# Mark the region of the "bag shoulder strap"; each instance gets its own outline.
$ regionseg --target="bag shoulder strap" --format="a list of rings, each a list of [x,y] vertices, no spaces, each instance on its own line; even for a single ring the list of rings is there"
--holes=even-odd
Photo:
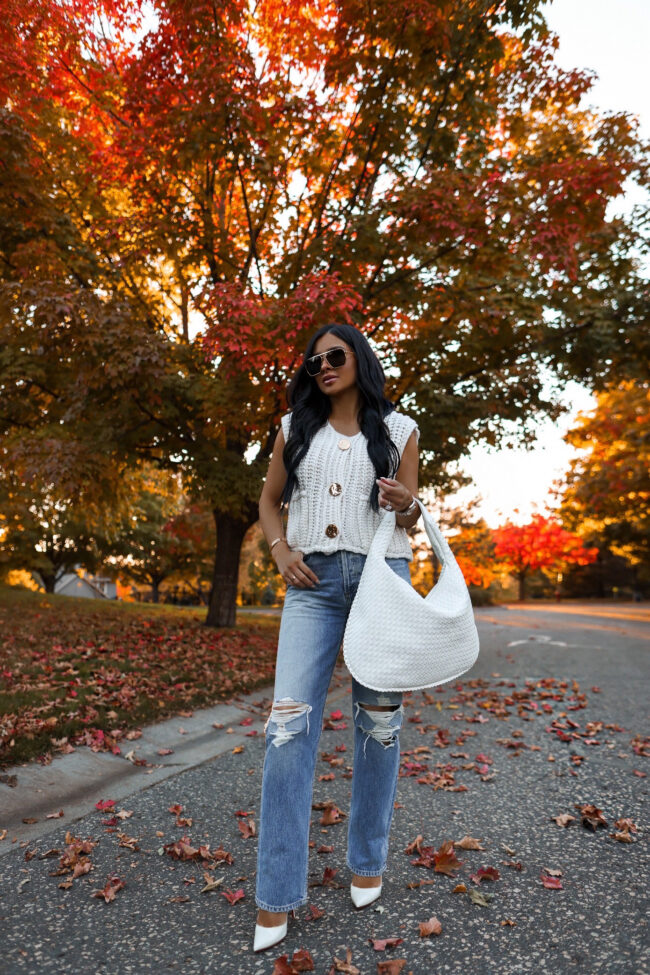
[[[382,509],[383,513],[369,549],[368,556],[383,559],[391,541],[396,524],[396,512]],[[418,497],[416,499],[422,515],[425,529],[433,549],[439,561],[444,565],[450,562],[453,558],[448,544],[434,520]]]

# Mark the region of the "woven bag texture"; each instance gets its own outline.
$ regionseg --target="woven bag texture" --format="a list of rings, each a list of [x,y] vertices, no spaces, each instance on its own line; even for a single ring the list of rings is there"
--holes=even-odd
[[[385,511],[372,541],[346,625],[343,646],[345,662],[352,676],[364,686],[379,691],[402,691],[423,689],[455,679],[471,668],[479,654],[479,640],[469,593],[463,575],[447,542],[423,504],[417,498],[429,539],[442,567],[438,582],[424,598],[407,582],[395,574],[384,558],[395,527],[395,513]]]

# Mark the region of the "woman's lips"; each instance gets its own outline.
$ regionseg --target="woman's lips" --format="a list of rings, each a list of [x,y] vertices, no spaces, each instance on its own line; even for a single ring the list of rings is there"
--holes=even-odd
[[[323,383],[326,385],[330,385],[332,382],[336,381],[337,376],[328,376],[323,379]]]

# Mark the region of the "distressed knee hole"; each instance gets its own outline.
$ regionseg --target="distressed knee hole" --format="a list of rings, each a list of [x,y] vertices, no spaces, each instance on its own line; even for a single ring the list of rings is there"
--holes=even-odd
[[[357,701],[355,716],[358,728],[365,733],[364,750],[365,756],[368,738],[371,737],[385,748],[394,747],[397,742],[399,729],[401,728],[403,715],[403,705],[384,706],[368,705]]]
[[[264,727],[265,734],[269,728],[269,738],[275,747],[288,743],[297,733],[304,731],[309,735],[309,717],[312,707],[305,702],[296,702],[289,698],[285,698],[274,703],[270,714]]]

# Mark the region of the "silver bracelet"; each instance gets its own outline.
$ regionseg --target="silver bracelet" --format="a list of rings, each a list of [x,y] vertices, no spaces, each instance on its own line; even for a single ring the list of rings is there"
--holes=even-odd
[[[409,515],[413,513],[419,506],[416,498],[414,496],[409,506],[405,509],[397,512],[398,515]]]

